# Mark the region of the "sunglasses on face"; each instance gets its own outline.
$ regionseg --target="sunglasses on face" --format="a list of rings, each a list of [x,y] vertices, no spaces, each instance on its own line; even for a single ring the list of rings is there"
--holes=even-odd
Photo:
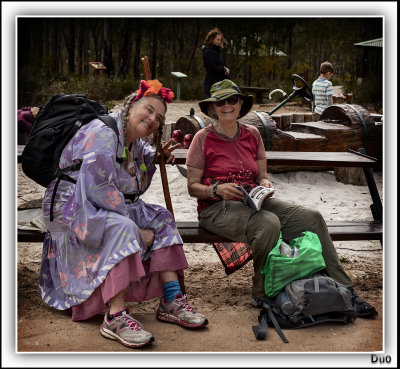
[[[227,99],[219,101],[215,101],[214,104],[215,106],[220,107],[224,106],[226,101],[229,105],[234,105],[238,103],[239,99],[239,96],[232,96]]]

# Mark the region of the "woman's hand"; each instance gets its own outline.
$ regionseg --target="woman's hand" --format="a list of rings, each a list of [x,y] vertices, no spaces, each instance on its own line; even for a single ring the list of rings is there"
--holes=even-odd
[[[263,178],[259,181],[259,185],[269,188],[273,187],[272,186],[271,182],[267,179],[266,178]]]
[[[173,138],[171,138],[162,148],[163,153],[167,158],[166,163],[170,163],[170,162],[174,163],[175,161],[175,157],[172,153],[172,151],[181,147],[182,145],[179,143],[173,146],[170,145],[175,142]],[[160,153],[157,153],[158,157],[160,156]]]
[[[31,112],[34,118],[36,117],[39,112],[40,108],[39,110],[39,107],[32,107],[31,110]]]
[[[154,240],[154,231],[149,229],[140,229],[140,232],[142,237],[145,242],[147,247],[149,247],[153,244]]]
[[[244,197],[243,193],[238,189],[235,187],[239,186],[235,183],[225,183],[217,185],[216,194],[222,198],[224,200],[229,200],[235,198],[243,199]]]

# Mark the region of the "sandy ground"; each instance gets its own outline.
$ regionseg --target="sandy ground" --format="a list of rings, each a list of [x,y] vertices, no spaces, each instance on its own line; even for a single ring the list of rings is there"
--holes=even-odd
[[[375,306],[379,314],[375,319],[358,319],[350,325],[324,325],[298,330],[285,330],[289,343],[284,345],[274,329],[270,329],[266,341],[257,341],[254,336],[251,327],[258,324],[258,310],[250,305],[252,262],[230,276],[226,276],[216,253],[210,244],[185,244],[185,252],[190,266],[185,275],[185,284],[189,300],[196,309],[207,316],[209,324],[206,328],[195,331],[184,329],[176,325],[156,321],[155,314],[158,300],[129,304],[132,313],[155,337],[155,343],[141,351],[146,353],[165,352],[322,352],[374,352],[383,350],[383,308],[382,249],[379,241],[358,241],[354,242],[335,242],[335,246],[346,270],[352,279],[359,295]],[[47,306],[41,299],[38,292],[38,279],[41,257],[41,243],[18,243],[17,268],[18,283],[17,300],[18,307],[17,326],[17,352],[133,352],[117,342],[104,339],[99,332],[103,316],[98,316],[83,322],[72,322],[70,316]],[[372,203],[367,186],[346,185],[335,181],[334,172],[301,172],[271,173],[270,180],[277,190],[275,196],[320,210],[326,220],[371,220],[372,216],[369,207]],[[186,180],[174,166],[168,166],[168,178],[176,220],[196,219],[196,201],[188,196],[186,185]],[[25,177],[19,164],[17,176],[18,186],[18,208],[36,207],[39,203],[45,190]],[[160,176],[158,171],[149,190],[143,197],[145,201],[165,205]],[[180,116],[187,115],[192,106],[197,107],[196,103],[171,103],[166,121],[176,121]],[[382,197],[382,172],[374,175]],[[303,107],[292,107],[278,112],[305,111]],[[258,110],[269,111],[269,107],[254,107]]]

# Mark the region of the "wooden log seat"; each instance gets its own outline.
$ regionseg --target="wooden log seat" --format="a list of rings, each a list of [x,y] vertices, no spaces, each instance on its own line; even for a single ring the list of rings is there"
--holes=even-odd
[[[319,120],[332,124],[339,124],[351,128],[353,136],[346,145],[346,148],[356,150],[360,147],[364,147],[367,154],[380,160],[381,162],[383,145],[383,132],[381,124],[376,124],[373,117],[366,109],[359,105],[341,104],[329,106],[322,114]],[[327,147],[326,151],[337,151],[331,147]],[[342,136],[336,140],[337,141],[342,141]],[[329,141],[333,143],[336,142],[333,138]],[[379,167],[381,167],[381,163],[379,161]],[[339,146],[342,148],[343,144]]]

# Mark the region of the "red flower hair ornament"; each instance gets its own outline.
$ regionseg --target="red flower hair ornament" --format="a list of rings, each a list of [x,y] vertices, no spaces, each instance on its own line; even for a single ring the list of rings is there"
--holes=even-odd
[[[139,88],[136,92],[137,94],[133,101],[134,102],[140,99],[145,96],[153,95],[157,95],[161,96],[166,103],[171,103],[172,99],[174,98],[174,94],[171,89],[164,87],[162,87],[162,84],[157,80],[152,80],[144,81],[146,80],[141,80]]]

